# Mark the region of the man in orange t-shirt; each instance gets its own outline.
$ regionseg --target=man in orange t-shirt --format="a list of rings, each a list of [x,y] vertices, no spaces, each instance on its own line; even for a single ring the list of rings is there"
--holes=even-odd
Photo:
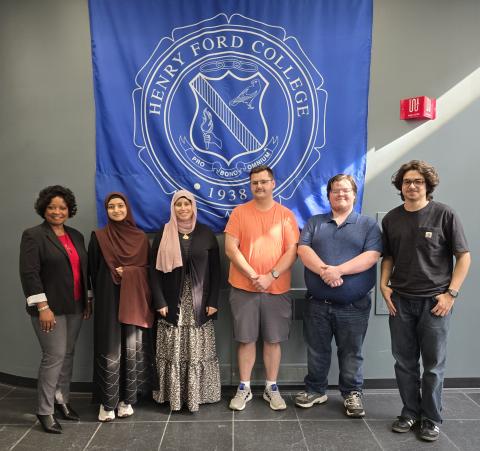
[[[264,166],[259,166],[251,170],[250,179],[253,200],[235,208],[225,228],[225,252],[230,261],[229,283],[231,284],[230,300],[234,329],[234,337],[238,344],[238,361],[240,376],[240,383],[235,396],[230,403],[231,410],[243,410],[246,404],[252,397],[250,386],[251,373],[256,357],[256,342],[261,331],[263,343],[263,357],[266,375],[266,386],[263,396],[273,410],[282,410],[286,408],[285,402],[281,396],[276,383],[281,357],[281,342],[288,339],[292,313],[291,299],[289,295],[291,278],[290,269],[295,261],[299,232],[294,214],[287,208],[274,201],[273,196],[275,182],[271,168]]]

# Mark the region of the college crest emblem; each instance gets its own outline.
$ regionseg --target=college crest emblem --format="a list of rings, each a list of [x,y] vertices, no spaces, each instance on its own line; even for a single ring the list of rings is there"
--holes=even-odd
[[[253,167],[263,164],[273,167],[278,178],[274,194],[276,200],[289,199],[307,174],[319,162],[321,149],[325,144],[325,117],[327,93],[323,88],[323,79],[295,38],[288,35],[284,28],[260,22],[238,14],[228,17],[223,13],[213,18],[173,30],[171,35],[162,39],[136,77],[136,88],[133,92],[135,119],[134,139],[140,160],[145,164],[164,192],[170,194],[179,189],[187,189],[196,195],[199,209],[223,218],[238,204],[245,202],[249,194],[249,172]]]

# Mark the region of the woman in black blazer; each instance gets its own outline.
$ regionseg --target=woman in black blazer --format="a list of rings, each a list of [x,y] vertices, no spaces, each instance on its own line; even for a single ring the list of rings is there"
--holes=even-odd
[[[79,416],[69,405],[69,389],[73,366],[74,349],[83,319],[89,319],[91,312],[91,300],[88,296],[87,283],[87,256],[83,235],[78,231],[64,225],[65,221],[76,214],[76,204],[74,195],[69,189],[57,185],[47,187],[41,191],[35,204],[35,210],[45,221],[41,224],[23,231],[20,249],[20,277],[27,303],[26,308],[31,317],[32,324],[42,350],[42,357],[38,377],[38,405],[37,416],[44,430],[50,433],[61,433],[61,427],[54,415],[54,411],[65,419],[79,421]]]

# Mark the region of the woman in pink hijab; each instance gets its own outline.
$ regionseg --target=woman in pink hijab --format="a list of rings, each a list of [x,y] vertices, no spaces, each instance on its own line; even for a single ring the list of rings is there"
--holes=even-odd
[[[198,222],[196,204],[193,194],[184,190],[175,193],[172,199],[170,221],[157,233],[152,246],[152,261],[150,267],[151,275],[150,279],[154,309],[159,313],[156,344],[156,360],[159,388],[153,392],[153,399],[159,403],[169,402],[171,410],[178,411],[185,405],[192,412],[197,411],[200,404],[218,402],[221,398],[219,367],[216,350],[214,329],[212,319],[216,316],[219,291],[220,271],[220,261],[218,244],[215,235],[208,227]]]

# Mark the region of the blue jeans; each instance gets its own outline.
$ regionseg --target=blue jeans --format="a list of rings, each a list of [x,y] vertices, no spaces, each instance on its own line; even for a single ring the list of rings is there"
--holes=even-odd
[[[370,296],[368,295],[353,304],[342,305],[334,304],[328,301],[311,298],[307,299],[304,314],[304,338],[307,345],[307,353],[308,373],[304,379],[307,392],[325,393],[328,387],[328,376],[331,360],[331,349],[332,337],[335,337],[339,366],[339,389],[344,397],[354,391],[362,392],[363,383],[363,365],[362,347],[367,330],[371,304]]]
[[[436,300],[430,297],[412,298],[393,292],[392,300],[397,310],[397,314],[389,319],[392,349],[392,353],[395,360],[395,371],[397,383],[403,404],[401,416],[417,419],[428,419],[436,423],[441,423],[442,399],[441,401],[446,359],[446,353],[447,341],[451,312],[447,316],[443,317],[433,315],[430,310],[434,307]],[[421,355],[424,371],[420,380],[420,357]]]

